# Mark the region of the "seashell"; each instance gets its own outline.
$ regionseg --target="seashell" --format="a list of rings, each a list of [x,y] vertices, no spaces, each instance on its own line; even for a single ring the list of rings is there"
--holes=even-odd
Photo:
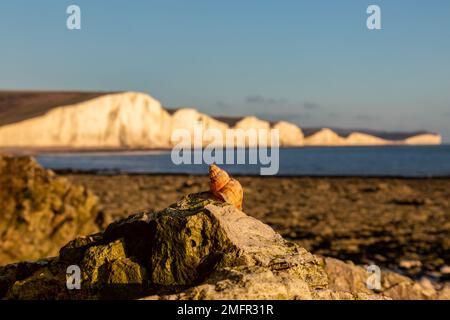
[[[243,189],[241,185],[237,180],[230,178],[227,172],[212,164],[209,169],[210,181],[210,189],[213,194],[218,198],[228,203],[233,205],[237,208],[241,210],[243,201]]]
[[[209,168],[210,185],[210,189],[213,194],[217,192],[223,188],[230,180],[230,178],[227,172],[221,169],[217,166],[215,164],[211,164]]]
[[[224,201],[233,205],[237,208],[241,210],[242,209],[243,197],[243,189],[241,185],[238,181],[234,179],[230,179],[230,180],[218,193],[218,194]]]

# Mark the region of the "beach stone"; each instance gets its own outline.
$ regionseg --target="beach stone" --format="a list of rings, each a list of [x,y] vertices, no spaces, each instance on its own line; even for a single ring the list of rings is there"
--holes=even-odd
[[[26,273],[22,263],[0,267],[0,288],[1,298],[14,299],[94,299],[99,298],[204,299],[231,298],[240,299],[277,299],[380,298],[369,293],[329,291],[328,276],[320,259],[298,246],[288,242],[268,226],[233,207],[215,199],[208,192],[184,196],[180,201],[159,212],[141,212],[111,224],[104,232],[77,238],[61,248],[59,256],[40,262],[26,264]],[[81,290],[68,290],[66,286],[66,270],[69,265],[79,266],[81,273]]]
[[[98,231],[96,220],[101,214],[98,208],[98,199],[84,187],[72,184],[64,178],[56,177],[54,173],[41,167],[33,158],[25,156],[20,157],[0,156],[0,265],[23,260],[33,260],[56,255],[60,247],[78,235],[89,234]]]
[[[402,268],[407,269],[416,268],[420,268],[422,265],[421,261],[417,260],[402,260],[399,262],[399,266]]]
[[[441,273],[446,275],[450,274],[450,266],[446,265],[445,265],[441,267],[440,271]]]
[[[450,289],[446,286],[439,289],[435,288],[427,278],[420,281],[414,281],[407,277],[388,270],[382,270],[380,282],[381,288],[376,292],[380,295],[395,300],[425,300],[450,299]],[[352,263],[345,263],[337,259],[331,258],[324,258],[323,262],[330,281],[329,286],[331,290],[342,291],[355,292],[371,294],[373,290],[369,289],[366,284],[368,278],[371,274],[367,272],[366,268],[360,266],[356,266]]]

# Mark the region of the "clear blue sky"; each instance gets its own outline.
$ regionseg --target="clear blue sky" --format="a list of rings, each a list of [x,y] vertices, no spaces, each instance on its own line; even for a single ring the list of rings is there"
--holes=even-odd
[[[0,2],[0,89],[134,90],[146,92],[159,99],[167,107],[194,106],[205,112],[220,115],[258,114],[272,119],[285,118],[305,126],[330,126],[395,130],[429,129],[444,134],[446,141],[450,141],[450,0],[388,0],[296,1],[232,0],[126,1],[112,0],[34,1],[17,0]],[[366,8],[370,3],[381,6],[383,31],[369,31],[366,27]],[[71,4],[80,5],[82,12],[82,28],[79,32],[66,30],[66,7]]]

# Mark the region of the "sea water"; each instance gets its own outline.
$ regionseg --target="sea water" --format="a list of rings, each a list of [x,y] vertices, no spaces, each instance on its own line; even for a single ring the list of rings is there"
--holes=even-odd
[[[397,146],[363,147],[320,147],[286,148],[280,149],[280,167],[277,175],[286,176],[380,176],[411,177],[450,177],[450,145],[442,145],[440,146]],[[44,167],[57,170],[98,171],[117,173],[188,174],[206,174],[208,164],[187,164],[175,165],[171,160],[170,151],[127,151],[123,152],[98,152],[92,153],[86,152],[72,153],[42,154],[35,157]],[[239,165],[224,165],[222,166],[232,174],[247,175],[260,175],[260,165],[241,164]]]

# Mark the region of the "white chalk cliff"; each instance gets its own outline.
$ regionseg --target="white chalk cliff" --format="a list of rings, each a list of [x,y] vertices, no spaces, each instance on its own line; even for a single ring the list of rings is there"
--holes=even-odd
[[[72,147],[76,148],[93,147],[167,147],[169,143],[169,134],[171,123],[171,115],[161,107],[160,102],[147,95],[132,92],[126,93],[105,95],[88,101],[73,105],[58,107],[51,110],[44,115],[8,125],[0,127],[0,146],[21,147]]]
[[[205,134],[210,129],[215,129],[220,136],[224,138],[226,129],[228,129],[228,125],[217,120],[211,117],[201,113],[192,108],[183,108],[178,110],[172,115],[170,129],[167,133],[170,140],[169,146],[173,146],[174,144],[178,144],[190,146],[197,146],[194,141],[198,135],[198,142],[203,146],[216,142],[216,143],[220,143],[220,141],[215,141],[213,136],[209,136]],[[184,129],[192,139],[189,139],[188,143],[184,143],[178,136],[172,136],[172,133],[180,129]],[[201,131],[198,133],[195,131]]]
[[[432,134],[423,134],[411,137],[410,137],[404,140],[404,144],[411,145],[437,145],[442,143],[442,139],[440,135]]]
[[[169,148],[177,144],[172,135],[175,130],[183,129],[193,136],[195,128],[200,125],[203,130],[214,129],[224,135],[227,129],[260,130],[279,129],[280,145],[285,147],[312,146],[374,145],[397,144],[441,144],[441,136],[433,134],[423,134],[398,141],[387,140],[368,134],[355,132],[346,137],[339,136],[335,131],[325,128],[305,138],[299,126],[288,122],[281,121],[272,126],[269,122],[252,116],[242,118],[231,128],[227,123],[219,121],[192,108],[185,108],[177,110],[172,115],[163,108],[160,102],[146,94],[133,92],[118,93],[108,94],[76,104],[60,106],[52,109],[44,114],[21,121],[0,126],[0,147],[50,147],[73,148]],[[202,137],[201,145],[206,145],[214,141],[213,137]],[[270,136],[267,136],[267,142],[270,143]],[[246,145],[251,145],[247,138]]]
[[[299,127],[294,124],[284,121],[280,121],[273,126],[273,129],[279,129],[280,145],[285,146],[296,147],[304,145],[304,135],[302,131]]]
[[[341,137],[336,133],[330,129],[326,128],[324,128],[319,131],[315,133],[310,136],[305,138],[304,143],[305,145],[310,146],[335,146],[344,145],[344,138]]]
[[[342,142],[346,145],[355,145],[353,146],[362,145],[383,145],[392,144],[392,142],[388,140],[384,139],[364,133],[356,132],[352,132],[348,137],[344,138],[344,142]]]

